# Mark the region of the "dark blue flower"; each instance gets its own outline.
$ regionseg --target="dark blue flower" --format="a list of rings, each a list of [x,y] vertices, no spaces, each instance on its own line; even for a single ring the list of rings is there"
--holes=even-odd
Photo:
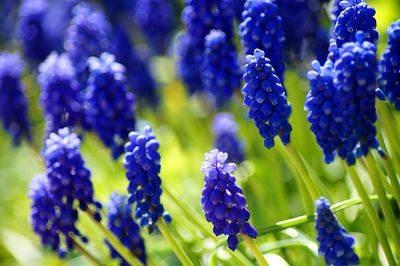
[[[132,214],[131,207],[128,203],[126,197],[115,192],[111,194],[109,202],[106,205],[108,221],[107,226],[108,228],[132,254],[138,258],[146,265],[146,260],[145,247],[144,242],[140,234],[140,229],[132,217],[131,212]],[[111,252],[111,257],[115,259],[120,259],[120,266],[129,266],[130,264],[124,260],[122,256],[106,241],[106,243],[109,248]]]
[[[319,243],[319,255],[325,257],[326,265],[341,266],[359,265],[359,259],[353,248],[355,241],[351,235],[347,234],[346,230],[337,220],[330,207],[328,200],[322,197],[315,202],[316,208],[315,226],[317,233],[317,240]]]
[[[66,33],[64,47],[76,69],[79,80],[83,86],[86,84],[87,74],[87,59],[91,56],[98,56],[102,53],[110,50],[111,48],[110,36],[111,32],[111,26],[102,11],[94,6],[87,3],[81,3],[74,7],[72,11],[73,15]]]
[[[109,16],[113,23],[118,23],[119,18],[120,19],[124,19],[125,16],[132,16],[137,0],[102,0],[102,1]]]
[[[83,242],[87,242],[86,237],[82,236],[75,225],[78,219],[78,213],[76,209],[72,208],[72,205],[67,203],[61,203],[55,204],[53,194],[50,192],[51,188],[49,181],[45,174],[41,174],[34,177],[30,183],[29,193],[29,197],[31,200],[31,209],[30,222],[34,231],[40,238],[43,246],[48,247],[57,252],[60,257],[64,257],[66,255],[66,251],[73,249],[73,243],[70,235],[80,237]]]
[[[400,111],[400,20],[395,21],[397,22],[393,22],[387,31],[388,37],[388,41],[387,46],[384,51],[379,65],[380,74],[379,83],[380,87],[387,97],[391,103],[393,103],[396,109]]]
[[[114,56],[104,52],[99,58],[95,57],[91,57],[88,61],[90,72],[86,94],[87,114],[87,118],[90,125],[97,134],[106,147],[111,149],[113,158],[116,159],[124,152],[124,145],[128,139],[129,132],[135,129],[134,95],[128,91],[127,82],[125,76],[125,70],[124,66],[116,62]]]
[[[27,60],[34,65],[38,64],[44,60],[52,50],[51,44],[45,31],[43,23],[47,7],[47,2],[44,0],[24,0],[21,4],[19,14],[19,18],[20,22],[18,35],[22,45],[24,55]]]
[[[228,113],[218,113],[214,118],[212,127],[214,135],[214,147],[221,151],[229,154],[231,161],[238,164],[244,161],[244,153],[243,142],[239,139],[238,132],[238,127],[234,119],[232,114]]]
[[[158,54],[163,54],[168,46],[168,42],[171,36],[174,26],[175,21],[174,20],[173,7],[170,1],[160,0],[137,0],[135,10],[134,16],[136,23],[140,26],[150,45]]]
[[[245,197],[242,193],[241,188],[235,183],[236,179],[232,172],[236,169],[235,163],[225,163],[228,158],[228,154],[215,149],[205,154],[205,159],[201,165],[201,171],[203,172],[205,184],[202,192],[201,203],[207,221],[212,223],[214,227],[213,230],[214,234],[218,236],[222,234],[228,235],[228,246],[232,251],[236,250],[238,243],[237,234],[241,233],[252,238],[256,238],[257,232],[248,221],[250,217],[250,213],[247,208],[247,202]]]
[[[52,194],[53,202],[60,208],[61,216],[64,211],[69,211],[69,208],[74,209],[75,203],[79,203],[79,208],[84,211],[91,207],[96,213],[96,219],[100,219],[100,214],[98,210],[101,207],[99,203],[94,200],[94,192],[92,183],[90,177],[90,170],[86,167],[80,151],[80,146],[81,142],[78,136],[67,128],[62,128],[56,133],[50,133],[46,143],[44,154],[44,158],[46,167],[46,174],[49,181],[49,192]]]
[[[245,73],[243,77],[245,84],[242,91],[245,96],[244,101],[244,105],[250,108],[249,117],[254,120],[259,132],[264,139],[264,146],[271,149],[274,145],[274,137],[279,135],[283,143],[286,144],[290,142],[290,134],[292,129],[288,120],[291,113],[291,108],[288,103],[285,90],[279,78],[275,73],[270,61],[262,50],[256,49],[253,55],[248,55],[245,67]]]
[[[273,2],[269,0],[249,0],[245,3],[243,15],[243,21],[239,27],[239,34],[240,34],[245,53],[248,55],[253,53],[255,49],[262,49],[265,53],[266,57],[270,59],[278,77],[282,82],[285,68],[283,61],[283,43],[285,39],[283,30],[282,29],[282,20],[278,13],[278,6]]]
[[[219,30],[212,30],[205,38],[205,49],[202,62],[202,78],[205,91],[214,96],[215,100],[216,106],[220,108],[227,104],[233,94],[235,89],[239,88],[241,84],[241,78],[242,74],[240,69],[238,57],[233,44],[227,37],[225,33]]]
[[[149,69],[146,58],[141,57],[142,53],[133,46],[125,30],[121,25],[116,27],[114,34],[113,44],[115,48],[115,55],[118,62],[125,66],[126,70],[126,75],[133,92],[137,99],[153,106],[158,104],[159,98],[157,91],[157,85]]]
[[[0,2],[0,45],[2,45],[12,39],[15,28],[17,21],[18,1],[12,0],[4,0]]]
[[[87,128],[85,121],[85,113],[83,107],[83,95],[76,76],[75,70],[70,60],[66,54],[59,55],[56,53],[52,53],[39,67],[39,71],[40,73],[38,78],[41,88],[40,103],[44,111],[45,117],[51,126],[51,128],[47,128],[47,133],[55,132],[59,129],[65,127],[83,126]]]
[[[355,163],[353,159],[349,160],[348,156],[351,149],[355,149],[356,156],[367,155],[371,148],[380,150],[376,135],[377,132],[374,124],[377,118],[375,107],[375,92],[376,88],[378,67],[377,68],[376,47],[374,44],[363,39],[363,33],[360,32],[356,34],[357,42],[345,43],[339,53],[339,57],[336,61],[334,67],[334,85],[337,90],[337,101],[334,107],[342,113],[336,118],[343,122],[340,131],[341,138],[345,141],[347,148],[342,151],[338,150],[338,155],[342,158],[347,158],[349,164]]]
[[[124,166],[126,170],[126,176],[129,181],[128,190],[130,194],[129,203],[136,203],[135,212],[135,218],[140,220],[140,227],[148,226],[150,234],[153,231],[159,218],[164,215],[166,216],[165,221],[170,221],[169,215],[164,212],[164,208],[160,201],[160,197],[162,193],[161,182],[159,175],[161,167],[160,162],[160,155],[158,151],[159,144],[150,126],[146,126],[143,130],[143,134],[136,132],[131,132],[129,135],[129,141],[125,147],[126,154],[125,155]]]
[[[344,9],[340,14],[336,21],[334,28],[334,35],[336,39],[338,47],[342,47],[343,43],[356,41],[356,33],[360,31],[364,32],[365,40],[376,44],[378,37],[378,33],[376,29],[376,21],[374,17],[375,13],[375,9],[366,3],[361,0],[348,0],[346,1],[341,1],[340,6]]]
[[[12,136],[14,145],[18,145],[21,141],[22,137],[24,137],[30,141],[31,137],[30,127],[27,114],[28,110],[28,102],[24,92],[23,86],[20,80],[23,67],[23,63],[18,55],[7,53],[0,53],[0,117],[5,130]]]

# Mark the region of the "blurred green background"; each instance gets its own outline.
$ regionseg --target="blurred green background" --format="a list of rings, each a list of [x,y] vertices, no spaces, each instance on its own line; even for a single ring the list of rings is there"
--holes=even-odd
[[[191,207],[211,231],[211,225],[207,224],[201,211],[200,198],[203,182],[200,166],[204,153],[212,148],[212,141],[211,123],[213,115],[202,103],[201,99],[188,99],[183,85],[175,78],[173,58],[153,58],[152,64],[154,73],[162,84],[162,103],[159,109],[140,108],[137,112],[139,128],[146,124],[152,125],[160,143],[163,185],[175,195],[178,199]],[[30,203],[27,195],[29,182],[34,175],[44,171],[43,163],[35,148],[25,143],[20,147],[13,148],[10,137],[0,129],[0,265],[88,265],[87,261],[78,254],[72,254],[64,261],[59,260],[56,255],[40,246],[39,239],[32,233],[29,221]],[[242,105],[241,96],[238,92],[232,103],[226,110],[232,112],[239,125],[241,138],[245,141],[247,161],[240,166],[237,173],[239,182],[242,186],[247,197],[253,225],[257,228],[264,226],[305,213],[292,173],[276,147],[268,152],[263,146],[263,141],[252,121],[246,118],[246,110]],[[288,70],[285,83],[293,109],[291,121],[293,128],[292,141],[297,150],[301,152],[328,189],[331,202],[337,202],[357,196],[339,161],[328,166],[323,163],[322,155],[309,128],[303,106],[308,87],[307,81],[299,76],[294,70]],[[113,162],[109,153],[94,135],[86,133],[82,147],[82,153],[92,174],[96,198],[105,204],[111,191],[126,192],[127,181],[124,175],[122,160]],[[261,245],[266,242],[272,243],[278,239],[300,239],[299,244],[283,249],[276,249],[272,252],[284,258],[290,265],[319,265],[320,261],[315,255],[316,247],[312,225],[307,225],[285,232],[256,238]],[[190,255],[198,257],[204,264],[208,264],[209,256],[215,249],[215,242],[201,234],[168,197],[163,196],[162,200],[173,218],[172,229],[183,242]],[[339,219],[357,239],[357,250],[362,260],[362,265],[381,265],[375,258],[379,253],[370,243],[376,242],[360,206],[345,210],[338,215]],[[377,1],[368,1],[377,11],[376,17],[380,34],[379,52],[383,50],[386,40],[386,29],[392,22],[400,17],[400,1],[396,0]],[[143,230],[146,240],[147,253],[154,265],[179,265],[178,261],[164,240],[159,235],[149,235]],[[41,111],[38,105],[39,89],[33,77],[27,74],[24,79],[30,103],[30,115],[33,125],[36,146],[40,146],[44,125]],[[78,227],[90,238],[89,249],[109,266],[117,263],[109,260],[108,253],[99,232],[82,213]],[[229,256],[221,251],[220,258],[230,265]]]

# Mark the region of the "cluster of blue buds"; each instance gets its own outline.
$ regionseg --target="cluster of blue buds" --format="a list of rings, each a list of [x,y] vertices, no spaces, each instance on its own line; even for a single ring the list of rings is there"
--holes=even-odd
[[[376,12],[374,8],[370,6],[362,0],[346,0],[340,2],[339,5],[344,9],[337,18],[336,23],[333,30],[338,46],[341,47],[344,43],[348,42],[352,42],[356,41],[356,33],[360,31],[364,32],[365,40],[370,42],[376,44],[378,37],[378,33],[376,29],[376,21],[374,17]]]
[[[181,76],[191,94],[203,90],[203,85],[201,79],[201,63],[204,50],[205,37],[213,29],[222,30],[230,41],[233,37],[233,29],[234,11],[229,0],[186,0],[186,4],[182,14],[181,18],[187,29],[180,37],[178,40],[177,50],[178,60],[178,69]]]
[[[85,212],[88,208],[92,208],[95,213],[95,218],[100,221],[100,211],[101,205],[94,200],[94,192],[92,183],[90,177],[90,170],[86,167],[80,151],[80,147],[81,141],[75,133],[71,133],[70,128],[62,128],[56,133],[50,133],[46,143],[44,154],[44,158],[46,167],[46,174],[49,181],[49,192],[51,193],[54,204],[60,208],[60,213],[73,209],[75,201],[79,203],[79,208]]]
[[[214,227],[213,232],[218,236],[222,234],[228,235],[228,246],[232,251],[236,250],[238,243],[237,234],[241,233],[252,238],[257,238],[257,232],[248,221],[250,217],[250,213],[247,208],[247,201],[245,197],[242,193],[242,189],[235,183],[236,179],[232,172],[236,169],[235,163],[225,163],[228,158],[228,154],[215,149],[205,154],[205,159],[201,166],[201,171],[203,172],[205,184],[202,192],[201,203],[207,221],[212,223]]]
[[[41,174],[34,177],[30,183],[29,194],[31,201],[31,211],[30,222],[35,233],[41,238],[41,242],[43,246],[47,246],[58,253],[59,257],[63,258],[68,250],[72,250],[74,246],[70,235],[81,238],[82,242],[87,242],[87,238],[81,235],[75,224],[78,219],[78,214],[77,210],[73,208],[71,204],[65,203],[60,203],[56,207],[53,195],[50,191],[50,184],[48,179],[45,174]]]
[[[21,141],[22,137],[26,137],[29,141],[31,139],[31,135],[27,112],[28,106],[28,102],[25,95],[23,86],[20,80],[23,69],[23,63],[18,55],[7,53],[0,53],[0,116],[3,125],[6,130],[12,137],[14,145],[18,145]]]
[[[20,22],[18,35],[22,45],[23,49],[24,55],[29,62],[35,65],[43,61],[51,51],[51,47],[44,29],[44,18],[47,6],[47,2],[44,0],[24,0],[21,5],[19,12],[19,16]]]
[[[172,4],[168,1],[162,0],[138,0],[136,4],[134,17],[137,24],[140,26],[150,45],[158,54],[163,54],[168,46],[168,40],[170,39],[172,32],[174,28],[174,19],[173,8]]]
[[[205,48],[202,63],[202,78],[205,91],[214,96],[216,106],[220,108],[227,104],[233,94],[235,89],[239,88],[241,84],[241,78],[242,74],[240,69],[239,62],[235,48],[224,32],[220,30],[212,30],[205,38]]]
[[[128,138],[129,132],[135,129],[134,95],[128,91],[127,82],[125,76],[125,70],[124,66],[116,62],[114,56],[104,52],[99,58],[95,57],[91,57],[88,61],[90,72],[86,94],[87,114],[87,118],[90,125],[105,145],[111,149],[113,158],[116,159],[124,152],[124,145]]]
[[[330,207],[328,200],[322,197],[315,202],[316,210],[315,227],[317,231],[317,240],[319,243],[319,254],[325,257],[325,261],[327,265],[340,266],[344,266],[359,265],[359,259],[353,248],[355,241],[353,237],[346,233],[346,229],[340,225]]]
[[[273,2],[269,0],[248,0],[245,4],[243,14],[243,21],[239,27],[239,32],[246,55],[252,54],[256,48],[260,49],[264,51],[265,55],[271,62],[279,78],[283,83],[283,76],[285,68],[283,61],[283,43],[285,39],[283,30],[282,29],[282,20],[278,13],[278,6]]]
[[[400,20],[395,21],[397,22],[393,22],[387,31],[388,37],[388,41],[387,46],[384,51],[381,58],[379,66],[380,73],[379,82],[380,88],[384,93],[387,97],[391,103],[393,103],[396,109],[400,111]]]
[[[135,218],[140,220],[140,227],[148,226],[150,234],[155,229],[158,219],[162,216],[167,223],[171,222],[171,218],[168,213],[164,213],[164,208],[160,201],[160,197],[162,193],[161,182],[159,175],[161,167],[160,162],[160,155],[158,151],[159,144],[150,126],[146,126],[143,130],[143,134],[136,132],[129,133],[129,141],[125,147],[126,154],[125,155],[124,166],[126,170],[126,176],[129,181],[128,190],[130,194],[129,203],[136,203]]]
[[[98,56],[102,53],[110,50],[111,44],[109,39],[111,32],[111,26],[107,20],[103,12],[95,7],[87,3],[80,3],[72,9],[73,17],[70,22],[70,24],[66,31],[64,47],[75,67],[80,81],[84,85],[87,78],[87,59],[91,56]]]
[[[82,126],[87,129],[85,121],[85,113],[83,105],[83,96],[81,88],[77,80],[75,70],[70,60],[66,54],[57,55],[54,51],[39,67],[39,75],[38,80],[41,86],[40,103],[44,111],[45,117],[51,127],[47,129],[47,133],[54,132],[63,127],[69,127]]]
[[[140,261],[146,264],[146,260],[145,247],[144,242],[140,234],[140,227],[136,223],[132,217],[131,207],[128,203],[126,197],[115,192],[111,194],[109,202],[106,205],[108,221],[107,226],[108,228],[133,255],[140,259]],[[120,259],[120,266],[129,266],[130,264],[107,242],[106,242],[111,252],[111,257],[115,259]]]
[[[265,57],[265,54],[262,50],[256,49],[253,55],[248,55],[245,67],[245,73],[243,77],[245,84],[242,91],[245,96],[244,100],[244,104],[250,108],[249,117],[254,120],[259,132],[264,139],[264,146],[271,149],[274,145],[274,137],[279,136],[284,144],[290,143],[290,135],[292,128],[288,120],[291,113],[291,108],[287,101],[286,92],[269,59]]]
[[[214,118],[212,128],[214,135],[214,147],[220,151],[228,153],[231,161],[235,163],[239,164],[244,161],[244,148],[243,142],[239,139],[238,134],[238,127],[231,113],[218,113]]]
[[[157,85],[150,71],[145,58],[142,58],[140,52],[132,45],[128,35],[122,26],[117,26],[114,32],[114,37],[113,42],[115,50],[115,54],[117,61],[124,65],[126,69],[126,74],[131,88],[138,101],[142,101],[154,106],[158,104],[159,100],[157,93]]]

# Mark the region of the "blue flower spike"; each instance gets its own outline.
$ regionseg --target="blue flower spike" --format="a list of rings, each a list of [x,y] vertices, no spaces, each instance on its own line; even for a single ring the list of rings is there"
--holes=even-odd
[[[247,202],[245,197],[242,192],[241,188],[236,183],[236,179],[233,173],[236,168],[236,164],[232,163],[227,163],[228,154],[215,149],[205,154],[205,159],[201,165],[201,170],[204,175],[204,180],[205,184],[202,192],[201,203],[207,221],[213,224],[213,231],[216,236],[223,234],[228,236],[228,247],[233,251],[237,250],[238,242],[237,234],[243,234],[253,238],[257,238],[257,232],[248,221],[250,217],[250,213],[247,207]]]

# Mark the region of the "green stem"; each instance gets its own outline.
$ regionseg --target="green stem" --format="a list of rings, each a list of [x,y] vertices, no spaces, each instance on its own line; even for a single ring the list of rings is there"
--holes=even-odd
[[[248,236],[244,234],[242,234],[242,237],[247,246],[253,254],[257,260],[260,266],[270,266],[261,252],[259,248],[253,239]]]
[[[75,249],[85,257],[86,257],[91,264],[95,266],[102,266],[103,264],[96,258],[82,245],[72,236],[70,236],[72,242],[73,242]]]
[[[388,261],[389,265],[393,266],[397,265],[395,260],[381,223],[378,216],[366,191],[363,185],[361,180],[356,172],[354,167],[350,167],[345,164],[345,166],[359,195],[362,200],[363,205],[366,211],[368,217],[381,244],[383,250]]]
[[[102,223],[95,220],[93,214],[90,210],[86,211],[86,212],[94,223],[103,234],[105,238],[116,251],[131,265],[135,266],[139,266],[143,265],[141,261],[137,258],[131,254],[131,253],[127,248],[123,246],[119,240],[113,235],[113,233],[108,230]]]
[[[158,227],[160,231],[163,236],[168,242],[173,250],[184,266],[192,266],[194,265],[182,247],[170,231],[168,227],[163,220],[164,219],[159,219],[157,222]]]
[[[369,175],[379,199],[380,204],[382,208],[383,213],[389,226],[389,230],[398,252],[400,255],[400,234],[394,214],[389,201],[386,195],[384,187],[381,181],[381,176],[379,176],[379,171],[373,158],[371,154],[370,154],[363,158],[365,162],[369,171]]]

